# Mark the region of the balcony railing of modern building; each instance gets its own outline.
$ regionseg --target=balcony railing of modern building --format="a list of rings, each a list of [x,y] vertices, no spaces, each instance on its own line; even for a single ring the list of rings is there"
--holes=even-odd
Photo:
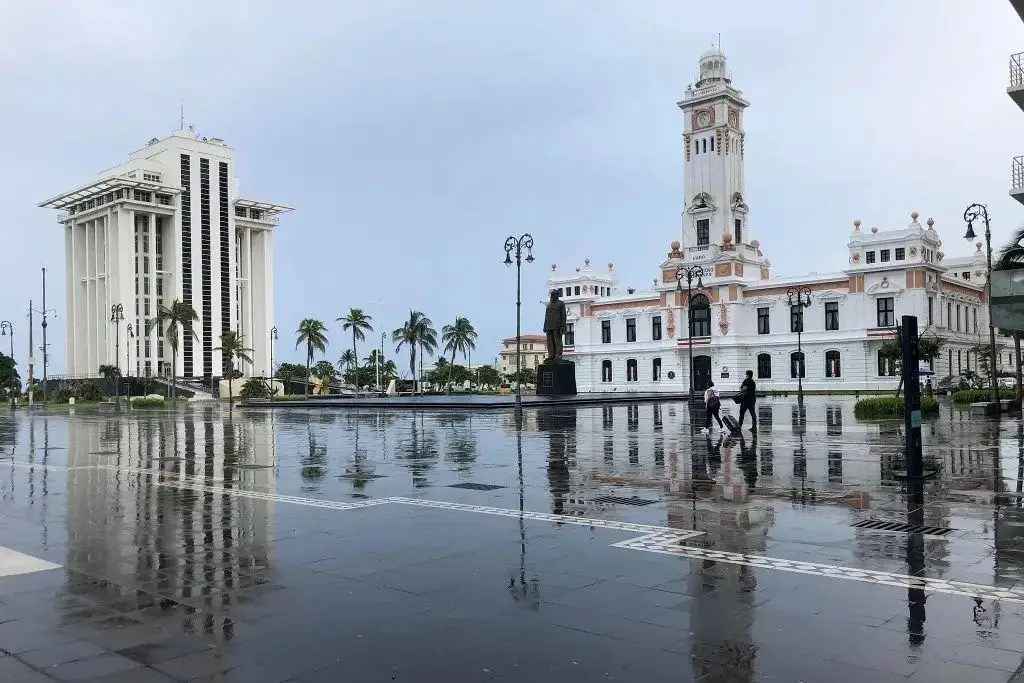
[[[1008,94],[1018,107],[1024,110],[1024,52],[1011,55],[1009,65],[1009,83],[1007,89]]]
[[[1012,161],[1011,172],[1011,188],[1009,193],[1011,197],[1024,204],[1024,155],[1014,157]]]

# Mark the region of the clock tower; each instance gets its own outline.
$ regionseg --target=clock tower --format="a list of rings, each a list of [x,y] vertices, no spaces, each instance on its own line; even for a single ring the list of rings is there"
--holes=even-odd
[[[747,224],[748,206],[746,202],[743,164],[744,148],[743,115],[749,104],[732,84],[731,76],[726,68],[726,58],[719,48],[711,48],[699,58],[699,79],[687,88],[684,99],[677,104],[684,114],[684,189],[685,211],[683,216],[682,243],[684,247],[697,247],[710,244],[721,244],[724,235],[729,234],[734,244],[747,244],[750,240]]]

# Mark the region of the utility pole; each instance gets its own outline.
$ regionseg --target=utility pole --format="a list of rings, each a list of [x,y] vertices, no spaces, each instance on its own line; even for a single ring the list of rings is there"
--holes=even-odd
[[[44,404],[47,400],[47,394],[48,390],[47,385],[48,354],[47,333],[47,318],[46,295],[46,268],[42,267],[42,320],[41,324],[42,330],[42,354],[43,376],[43,396]]]
[[[30,300],[28,311],[29,328],[28,345],[28,401],[30,409],[34,404],[34,364],[33,341],[33,315],[32,300]]]

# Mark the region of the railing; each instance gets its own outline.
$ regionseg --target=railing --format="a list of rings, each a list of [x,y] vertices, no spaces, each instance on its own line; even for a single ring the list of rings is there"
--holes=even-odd
[[[1024,87],[1024,53],[1017,53],[1010,56],[1009,71],[1009,80],[1010,88],[1017,88]]]
[[[1013,191],[1024,190],[1024,156],[1017,156],[1013,158],[1011,174],[1012,178],[1012,184],[1011,186]]]

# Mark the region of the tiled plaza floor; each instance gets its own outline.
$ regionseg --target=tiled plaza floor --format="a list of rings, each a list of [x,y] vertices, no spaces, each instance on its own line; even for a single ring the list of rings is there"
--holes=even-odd
[[[626,681],[1006,683],[1024,661],[1024,429],[1017,418],[975,422],[948,406],[924,430],[926,460],[939,474],[916,501],[892,476],[903,467],[900,423],[857,423],[849,399],[808,398],[802,408],[792,399],[765,400],[759,407],[760,429],[737,440],[693,432],[685,403],[527,410],[521,431],[508,414],[492,412],[191,409],[186,412],[2,413],[0,421],[0,681],[382,681]],[[869,519],[952,529],[912,534],[853,527]]]

